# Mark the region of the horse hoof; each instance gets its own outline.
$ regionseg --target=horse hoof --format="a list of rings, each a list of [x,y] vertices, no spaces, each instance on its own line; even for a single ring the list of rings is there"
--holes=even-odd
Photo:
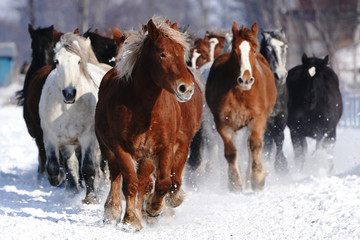
[[[155,203],[152,202],[152,198],[153,194],[151,194],[146,203],[146,209],[145,209],[147,213],[151,216],[158,216],[162,211],[164,205],[164,201],[158,202],[160,203],[155,202]]]
[[[275,170],[278,175],[285,175],[287,174],[289,170],[288,169],[288,165],[286,161],[280,161],[282,162],[275,161]]]
[[[228,186],[230,191],[233,192],[242,192],[242,182],[240,181],[235,181],[235,182],[230,180]]]
[[[262,191],[264,189],[265,181],[265,177],[262,181],[258,182],[253,181],[251,182],[251,186],[253,190],[253,191],[258,192]]]
[[[123,220],[122,221],[123,227],[122,225],[122,230],[126,231],[127,232],[135,232],[140,231],[143,227],[140,220],[136,217],[134,216],[132,217],[125,215]]]
[[[57,187],[61,185],[64,181],[65,177],[65,175],[63,171],[60,171],[58,175],[54,176],[50,176],[50,174],[48,177],[49,183],[53,186]]]
[[[166,194],[166,202],[170,207],[175,208],[182,204],[183,201],[185,197],[185,192],[180,188],[177,192],[173,194],[171,193],[170,192],[167,196]]]
[[[161,213],[154,215],[152,214],[146,210],[147,215],[150,217],[155,218],[159,216],[160,214]]]
[[[99,204],[99,202],[95,194],[91,195],[93,194],[89,195],[88,194],[85,198],[85,199],[82,200],[83,203],[88,205],[93,204]]]
[[[104,211],[104,218],[103,222],[111,224],[112,223],[116,223],[120,221],[121,216],[122,212],[122,208],[121,205],[109,205],[105,204]]]

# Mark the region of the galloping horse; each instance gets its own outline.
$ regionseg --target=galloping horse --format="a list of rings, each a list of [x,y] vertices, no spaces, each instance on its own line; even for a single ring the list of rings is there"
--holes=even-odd
[[[287,71],[286,68],[286,62],[287,42],[285,32],[281,29],[276,29],[274,30],[262,30],[263,38],[261,42],[260,52],[266,59],[269,63],[275,78],[275,82],[277,90],[277,96],[275,105],[272,112],[268,118],[266,130],[264,136],[264,151],[269,158],[273,155],[271,153],[274,142],[276,146],[276,152],[274,165],[277,172],[283,173],[287,171],[287,161],[283,152],[284,132],[286,125],[288,113],[287,108],[287,104],[288,94],[286,84]]]
[[[323,59],[314,57],[308,58],[305,53],[302,57],[302,65],[299,65],[289,70],[287,80],[287,86],[289,93],[288,110],[289,114],[287,124],[290,130],[291,138],[295,153],[295,162],[301,171],[304,164],[307,147],[306,137],[310,137],[316,139],[316,145],[317,149],[324,148],[331,157],[327,160],[331,160],[332,152],[336,139],[336,128],[343,111],[342,99],[339,87],[339,81],[337,75],[331,68],[327,67],[328,61],[328,55]],[[329,172],[332,168],[332,162],[329,162]]]
[[[66,33],[60,39],[55,48],[55,61],[56,67],[48,76],[42,90],[39,105],[39,113],[43,135],[46,154],[47,159],[46,166],[49,182],[54,186],[60,185],[63,181],[66,175],[68,187],[78,192],[81,186],[81,177],[84,178],[86,186],[86,196],[84,200],[85,203],[93,203],[97,202],[94,186],[95,177],[100,173],[100,167],[99,148],[96,140],[94,128],[94,121],[95,109],[97,101],[98,87],[102,78],[106,72],[98,62],[91,47],[90,39],[86,39],[73,33]],[[82,176],[78,176],[80,168]],[[112,67],[108,66],[108,70]]]
[[[121,180],[123,176],[122,190],[126,201],[126,210],[122,222],[137,230],[144,226],[140,212],[147,213],[151,216],[156,216],[161,213],[166,198],[171,207],[178,207],[182,202],[185,194],[181,188],[182,180],[182,172],[186,161],[191,140],[200,126],[203,98],[200,90],[185,62],[184,56],[189,47],[186,35],[178,31],[177,23],[166,22],[160,17],[153,17],[147,24],[147,34],[133,34],[128,37],[119,53],[121,60],[118,65],[106,74],[101,83],[95,117],[95,129],[102,153],[108,161],[111,179],[111,189],[105,204],[105,221],[120,220],[122,209],[119,189]],[[146,208],[143,204],[146,199]]]
[[[41,128],[39,132],[38,126],[33,122],[30,115],[31,113],[27,106],[29,102],[28,97],[32,90],[30,86],[32,77],[40,68],[53,62],[53,49],[55,42],[55,36],[58,31],[55,31],[53,26],[45,28],[37,28],[36,31],[30,23],[28,26],[28,30],[31,37],[32,59],[29,69],[26,74],[23,89],[17,92],[16,95],[18,101],[18,105],[23,106],[23,117],[25,121],[30,136],[34,138],[38,149],[38,159],[39,163],[38,168],[38,172],[39,176],[44,173],[45,169],[45,165],[46,159],[45,150],[43,144]]]
[[[39,103],[42,89],[47,77],[55,67],[53,56],[54,58],[53,48],[63,34],[55,29],[52,31],[53,27],[50,27],[45,30],[38,29],[33,31],[29,24],[29,32],[30,32],[34,42],[32,43],[33,53],[33,59],[34,65],[39,66],[33,71],[29,71],[26,75],[22,97],[24,102],[24,119],[28,128],[30,135],[35,138],[36,144],[39,150],[39,165],[38,172],[41,174],[45,172],[46,155],[43,138],[43,133],[40,125],[39,108]],[[94,64],[98,64],[98,61],[105,63],[109,63],[112,58],[117,55],[119,49],[123,41],[121,31],[117,29],[114,29],[113,36],[117,45],[116,49],[111,48],[111,51],[106,51],[102,49],[104,48],[108,49],[101,44],[106,43],[110,41],[100,35],[90,34],[93,38],[91,45],[99,60],[97,60],[90,58],[90,62]],[[41,42],[40,39],[44,39],[48,41],[53,38],[52,44],[46,44]],[[40,54],[40,50],[34,51],[39,48],[46,52]],[[105,70],[110,68],[106,65],[102,65]],[[53,57],[44,57],[48,55]],[[38,61],[40,59],[45,59],[42,61]],[[39,45],[44,47],[40,48]],[[46,35],[41,38],[42,35]],[[20,100],[20,94],[18,94]]]
[[[211,68],[207,82],[205,96],[209,107],[214,117],[216,128],[224,142],[224,147],[225,157],[229,165],[228,173],[229,175],[229,186],[232,191],[240,191],[242,188],[242,179],[238,164],[237,151],[233,141],[235,132],[244,127],[248,127],[250,134],[248,140],[248,148],[250,155],[247,174],[247,180],[251,182],[252,190],[261,190],[264,186],[266,174],[262,162],[261,157],[263,142],[263,136],[266,126],[267,117],[271,112],[276,100],[276,88],[273,74],[265,58],[257,52],[258,42],[256,38],[258,30],[256,22],[250,29],[242,27],[239,31],[235,21],[232,27],[233,36],[232,47],[232,52],[219,56],[214,62]]]

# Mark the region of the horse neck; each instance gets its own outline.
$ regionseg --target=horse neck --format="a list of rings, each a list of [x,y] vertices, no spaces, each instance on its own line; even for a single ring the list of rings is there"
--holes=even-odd
[[[151,106],[152,107],[160,95],[163,89],[158,86],[154,81],[151,76],[150,70],[151,71],[150,67],[145,67],[149,65],[145,59],[140,57],[134,67],[133,72],[131,76],[132,86],[134,92],[134,96],[138,98],[137,100],[142,102],[144,106]]]

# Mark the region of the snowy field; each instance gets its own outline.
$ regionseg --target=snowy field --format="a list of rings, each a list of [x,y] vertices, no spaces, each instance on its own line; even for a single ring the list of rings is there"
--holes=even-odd
[[[84,205],[80,202],[85,193],[73,196],[64,189],[50,186],[46,179],[37,180],[37,151],[34,140],[28,134],[22,115],[22,109],[7,103],[16,87],[0,88],[0,236],[0,240],[15,239],[142,239],[360,239],[360,129],[339,128],[337,132],[338,136],[334,156],[334,172],[329,176],[325,174],[322,168],[321,154],[312,154],[314,142],[310,140],[310,151],[304,172],[298,173],[293,165],[293,152],[288,131],[286,133],[285,153],[289,159],[290,171],[288,175],[280,177],[275,174],[272,162],[264,163],[269,173],[264,191],[257,193],[247,190],[240,194],[230,193],[227,187],[227,178],[225,161],[222,157],[215,163],[211,175],[200,179],[197,186],[184,183],[186,198],[183,204],[175,210],[175,215],[161,215],[157,224],[146,226],[142,231],[134,233],[123,232],[121,224],[116,225],[103,225],[103,205],[109,189],[108,185],[102,187],[101,204],[93,206]],[[247,150],[241,151],[247,154]],[[243,173],[246,167],[242,167]]]

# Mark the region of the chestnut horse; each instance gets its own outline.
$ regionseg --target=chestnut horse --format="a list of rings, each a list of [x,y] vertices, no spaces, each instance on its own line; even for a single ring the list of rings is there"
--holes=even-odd
[[[121,60],[118,65],[107,73],[102,80],[99,91],[99,99],[96,110],[95,119],[95,129],[103,156],[108,160],[111,179],[111,189],[105,204],[105,222],[116,221],[120,220],[122,209],[119,189],[121,180],[123,176],[122,190],[126,201],[126,209],[122,223],[128,225],[133,229],[140,230],[144,224],[140,212],[145,215],[145,211],[151,216],[156,216],[160,214],[163,208],[166,196],[168,204],[172,207],[178,207],[182,202],[185,194],[181,188],[183,170],[187,157],[191,140],[200,126],[203,100],[202,94],[190,71],[186,66],[184,56],[189,47],[186,35],[178,31],[177,23],[166,22],[160,17],[153,17],[147,24],[147,34],[133,34],[128,37],[119,53]],[[143,204],[146,200],[146,208]]]
[[[239,191],[242,189],[242,179],[238,164],[237,150],[234,144],[234,140],[235,132],[246,126],[249,130],[250,134],[248,140],[248,148],[250,155],[247,174],[247,182],[251,181],[252,190],[262,190],[265,182],[266,174],[262,162],[261,157],[263,142],[263,136],[266,126],[267,117],[271,112],[276,100],[276,90],[274,76],[267,61],[257,50],[259,44],[256,37],[258,30],[256,22],[253,24],[251,30],[243,27],[239,30],[235,21],[232,27],[233,36],[232,47],[232,52],[219,56],[214,62],[211,68],[207,82],[205,96],[209,107],[214,117],[216,127],[224,143],[224,147],[225,157],[229,165],[228,169],[230,190]]]

